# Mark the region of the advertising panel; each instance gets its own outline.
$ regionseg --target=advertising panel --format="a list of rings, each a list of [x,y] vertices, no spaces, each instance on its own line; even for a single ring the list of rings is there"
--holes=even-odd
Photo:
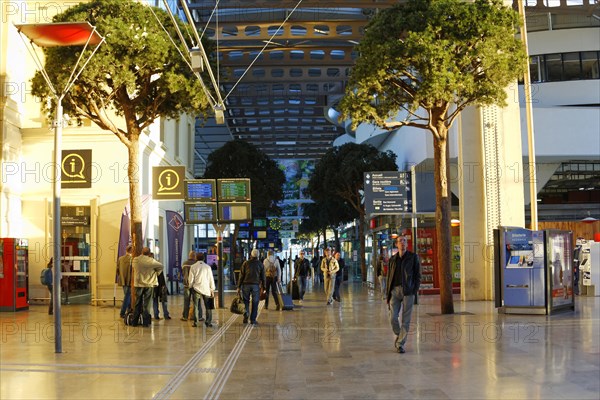
[[[572,268],[572,252],[573,248],[572,241],[572,233],[569,231],[547,230],[546,238],[547,260],[547,265],[548,294],[550,310],[565,308],[574,307],[573,279]]]

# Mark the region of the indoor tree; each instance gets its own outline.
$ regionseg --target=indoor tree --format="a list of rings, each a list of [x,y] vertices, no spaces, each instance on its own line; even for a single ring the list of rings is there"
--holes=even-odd
[[[363,144],[347,143],[341,146],[329,149],[316,165],[315,170],[310,179],[307,190],[310,195],[317,203],[322,202],[326,204],[337,203],[339,208],[347,207],[353,211],[352,219],[358,219],[360,251],[360,261],[362,280],[366,281],[365,242],[365,209],[362,200],[362,193],[364,189],[364,173],[375,171],[397,171],[396,156],[391,151],[381,152],[371,145]]]
[[[178,118],[181,114],[204,115],[210,107],[199,80],[192,72],[182,55],[187,53],[192,43],[178,43],[176,30],[168,14],[164,11],[133,0],[96,0],[76,5],[55,16],[53,22],[88,21],[106,40],[96,52],[63,101],[64,111],[79,120],[87,118],[103,129],[112,132],[128,148],[128,176],[132,242],[135,255],[140,255],[142,247],[142,214],[140,183],[139,137],[158,118]],[[60,93],[70,73],[70,66],[74,65],[81,51],[80,47],[54,47],[45,49],[45,68],[51,80]],[[33,94],[43,98],[50,97],[50,90],[38,71],[33,79]],[[186,30],[183,24],[179,22],[181,29]]]
[[[441,308],[443,314],[453,313],[451,262],[450,246],[451,242],[451,196],[448,179],[449,172],[448,135],[449,129],[462,111],[469,106],[505,105],[507,97],[505,88],[521,76],[528,62],[523,44],[515,36],[520,21],[517,13],[504,5],[501,0],[411,0],[381,11],[368,23],[365,36],[358,46],[359,56],[351,72],[346,93],[340,104],[341,118],[351,119],[353,129],[365,121],[386,130],[396,130],[406,125],[427,130],[433,135],[434,157],[434,178],[436,190],[436,233],[438,238],[436,251],[439,269]]]

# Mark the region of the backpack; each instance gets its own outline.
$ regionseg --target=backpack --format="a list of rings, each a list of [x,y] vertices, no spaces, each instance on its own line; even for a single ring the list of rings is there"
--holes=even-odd
[[[43,268],[40,275],[40,280],[41,284],[46,286],[51,285],[53,284],[52,279],[52,270],[49,268]]]
[[[266,269],[265,273],[267,277],[272,277],[272,278],[276,277],[277,273],[277,271],[276,264],[270,261],[271,260],[266,260],[268,261],[268,265]]]

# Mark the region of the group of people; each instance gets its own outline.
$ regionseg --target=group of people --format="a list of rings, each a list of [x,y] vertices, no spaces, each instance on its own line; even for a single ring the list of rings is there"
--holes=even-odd
[[[143,247],[141,256],[132,257],[132,245],[126,248],[126,254],[118,258],[117,266],[117,283],[123,287],[124,296],[120,314],[123,319],[131,306],[131,294],[132,286],[135,290],[135,303],[133,307],[133,321],[138,321],[142,317],[150,314],[150,300],[153,299],[154,318],[159,320],[159,302],[162,306],[164,319],[171,319],[168,309],[167,302],[168,291],[164,274],[164,267],[159,261],[154,259],[153,255],[148,247]],[[185,294],[183,320],[187,320],[190,306],[190,294],[195,308],[193,326],[197,326],[197,321],[204,321],[206,326],[212,326],[212,316],[211,307],[214,308],[214,295],[215,285],[211,267],[204,262],[204,254],[191,252],[187,261],[184,265],[184,288]],[[206,318],[202,318],[202,309],[199,305],[201,300],[205,304]]]
[[[390,311],[390,323],[395,336],[394,345],[397,352],[404,354],[415,297],[419,289],[421,277],[419,257],[407,249],[407,239],[400,235],[396,240],[397,251],[386,264],[381,256],[378,260],[376,271],[383,296]],[[161,301],[165,318],[170,319],[166,305],[166,291],[163,300],[160,285],[160,276],[164,275],[162,264],[153,258],[149,248],[144,247],[140,256],[132,258],[130,245],[126,254],[118,259],[118,276],[124,292],[124,299],[121,311],[122,318],[130,306],[131,286],[131,276],[133,272],[136,298],[134,309],[134,321],[148,309],[152,294],[158,292],[155,296],[156,302]],[[261,289],[266,291],[265,308],[268,309],[270,294],[274,297],[276,310],[283,308],[278,294],[281,277],[281,266],[271,250],[262,263],[257,249],[253,249],[248,260],[242,264],[237,285],[238,294],[242,296],[245,307],[243,323],[257,324],[258,307]],[[204,262],[204,254],[191,251],[188,258],[183,264],[182,269],[184,288],[184,305],[181,320],[193,319],[193,326],[202,321],[211,328],[215,286],[211,267]],[[332,253],[332,249],[326,247],[318,269],[322,272],[327,306],[336,301],[341,302],[340,287],[343,279],[344,261],[338,251]],[[298,284],[299,300],[302,304],[306,292],[307,282],[313,272],[311,265],[305,257],[305,252],[301,250],[295,262],[293,282]],[[155,304],[155,317],[158,318],[158,304]],[[193,316],[189,312],[193,306]],[[206,317],[203,319],[203,307]]]

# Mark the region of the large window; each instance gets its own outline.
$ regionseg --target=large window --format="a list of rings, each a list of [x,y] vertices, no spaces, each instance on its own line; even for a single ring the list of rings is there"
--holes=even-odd
[[[553,82],[571,80],[596,79],[600,79],[599,64],[599,51],[586,51],[582,52],[558,53],[530,56],[530,73],[532,82]]]

